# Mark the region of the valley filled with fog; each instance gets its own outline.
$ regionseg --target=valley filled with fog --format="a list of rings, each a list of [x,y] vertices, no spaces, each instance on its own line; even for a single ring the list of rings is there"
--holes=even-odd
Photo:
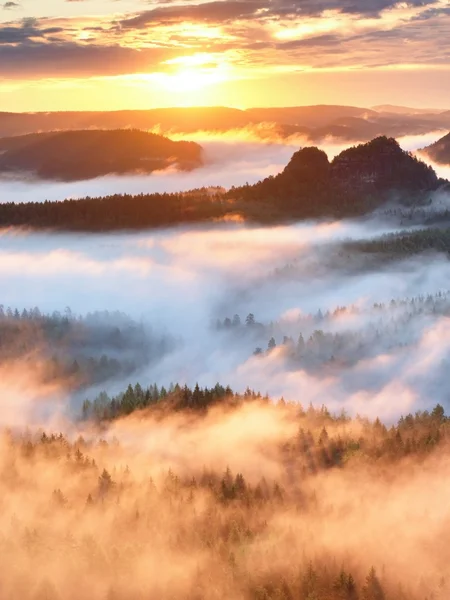
[[[450,516],[444,498],[448,493],[450,322],[450,200],[447,167],[434,165],[437,175],[411,154],[443,136],[441,132],[392,140],[384,137],[345,152],[349,144],[328,142],[318,148],[299,150],[300,139],[263,141],[242,130],[238,135],[194,134],[204,151],[204,165],[192,171],[167,170],[146,175],[109,176],[74,182],[0,179],[0,388],[1,556],[6,600],[18,592],[27,600],[113,600],[233,598],[241,600],[445,600],[449,593],[446,538]],[[67,198],[87,200],[60,203]]]
[[[93,395],[101,389],[113,394],[123,389],[130,381],[167,386],[171,383],[210,386],[223,381],[242,393],[248,387],[276,397],[284,397],[305,404],[325,404],[333,409],[393,419],[406,412],[428,408],[438,401],[447,406],[449,399],[445,383],[450,337],[447,316],[450,312],[450,299],[434,297],[450,290],[450,268],[445,253],[434,252],[388,261],[378,261],[351,244],[398,232],[399,226],[384,214],[369,218],[344,221],[305,222],[279,227],[249,226],[241,223],[221,224],[138,233],[94,235],[5,230],[0,239],[0,276],[3,283],[2,304],[20,312],[37,306],[43,314],[63,313],[68,306],[74,319],[108,311],[109,324],[121,326],[122,314],[141,327],[144,340],[153,335],[173,340],[165,352],[150,360],[139,345],[135,348],[130,370],[113,372],[89,391]],[[342,357],[329,339],[312,351],[313,360],[291,355],[301,334],[313,349],[318,331],[321,335],[342,334]],[[70,409],[76,412],[87,393],[85,385],[82,392],[66,391]],[[109,351],[100,345],[92,353],[98,360]],[[278,347],[267,351],[272,337]],[[246,323],[247,315],[253,315],[255,323]],[[429,295],[433,297],[431,308],[425,301]],[[375,304],[384,304],[383,310],[373,309]]]
[[[3,0],[0,4],[0,600],[450,600],[450,260],[450,0]]]

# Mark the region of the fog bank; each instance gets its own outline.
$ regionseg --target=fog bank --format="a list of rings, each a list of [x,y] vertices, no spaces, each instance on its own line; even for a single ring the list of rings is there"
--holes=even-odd
[[[309,222],[271,228],[232,224],[129,234],[97,235],[54,234],[7,230],[0,236],[0,275],[3,305],[21,309],[36,305],[44,312],[61,311],[67,306],[80,315],[95,311],[122,311],[157,334],[179,340],[175,347],[155,364],[146,363],[128,377],[104,382],[88,392],[72,395],[72,408],[79,411],[81,400],[104,389],[113,394],[123,390],[129,381],[167,386],[172,382],[213,386],[218,382],[243,392],[247,386],[276,397],[283,396],[302,403],[329,404],[333,409],[394,418],[406,410],[447,401],[443,361],[448,348],[446,305],[427,317],[418,314],[395,328],[380,329],[381,343],[371,352],[360,353],[355,363],[351,344],[346,363],[339,368],[320,364],[332,356],[318,356],[311,364],[293,361],[281,348],[261,356],[252,356],[256,346],[265,351],[271,335],[279,346],[287,335],[295,341],[301,332],[307,341],[317,328],[326,332],[353,331],[364,337],[369,327],[379,327],[380,317],[370,312],[373,305],[450,289],[450,265],[445,256],[437,254],[397,261],[368,262],[364,256],[340,257],[347,241],[367,239],[397,230],[395,225],[375,219],[321,223]],[[341,315],[327,322],[301,321],[300,316],[323,314],[343,306],[357,306],[362,312],[346,322]],[[239,313],[242,326],[236,330],[217,329],[216,322]],[[258,327],[250,328],[243,325],[248,314],[254,314]],[[429,339],[435,340],[439,352],[429,353]],[[426,359],[427,371],[420,367]]]

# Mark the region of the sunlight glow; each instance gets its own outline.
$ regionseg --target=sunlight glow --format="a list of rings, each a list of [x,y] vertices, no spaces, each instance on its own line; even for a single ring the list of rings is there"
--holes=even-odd
[[[165,62],[165,64],[176,68],[176,70],[163,73],[153,73],[152,78],[157,79],[161,86],[165,89],[172,92],[190,92],[220,83],[226,81],[231,78],[232,66],[224,60],[219,61],[220,57],[216,54],[203,53],[199,53],[188,56],[180,56]]]
[[[161,85],[170,91],[177,92],[194,91],[209,86],[226,81],[228,78],[228,69],[224,64],[215,68],[183,68],[172,74],[161,74]]]
[[[301,39],[312,36],[338,30],[342,27],[342,19],[336,11],[327,11],[323,16],[319,18],[303,19],[293,27],[282,28],[275,31],[274,36],[276,39],[283,40],[290,40]]]
[[[210,26],[206,27],[195,23],[184,23],[181,27],[181,31],[178,31],[178,35],[187,38],[191,37],[207,39],[219,39],[224,37],[224,34],[221,28],[217,26]]]

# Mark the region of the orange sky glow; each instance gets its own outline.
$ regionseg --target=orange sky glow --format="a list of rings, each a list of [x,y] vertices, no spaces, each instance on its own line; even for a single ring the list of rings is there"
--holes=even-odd
[[[0,10],[0,110],[11,111],[147,109],[152,107],[223,105],[238,107],[319,104],[350,104],[368,106],[385,103],[407,104],[419,107],[448,108],[450,82],[450,0],[416,0],[407,2],[388,0],[225,0],[172,2],[132,0],[5,0]]]

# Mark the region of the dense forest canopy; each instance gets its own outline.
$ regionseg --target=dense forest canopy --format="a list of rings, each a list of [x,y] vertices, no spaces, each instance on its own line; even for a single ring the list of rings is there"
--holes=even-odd
[[[371,306],[339,306],[331,310],[323,310],[319,307],[315,314],[302,314],[295,318],[264,323],[258,322],[252,312],[243,321],[237,313],[232,318],[218,319],[214,326],[217,332],[228,334],[238,340],[262,345],[256,347],[254,354],[260,356],[276,350],[293,367],[323,374],[325,368],[337,371],[362,363],[368,359],[401,351],[405,352],[414,348],[419,343],[422,330],[441,317],[450,318],[450,298],[448,292],[439,292],[434,295],[429,294],[411,298],[393,299],[387,303],[376,303]]]
[[[448,527],[447,508],[441,497],[446,492],[450,433],[449,420],[442,407],[403,416],[395,426],[387,427],[379,421],[331,414],[325,406],[315,409],[279,400],[276,404],[249,389],[242,397],[219,384],[210,389],[175,386],[142,388],[138,383],[112,399],[105,394],[84,405],[84,419],[74,437],[48,431],[4,432],[2,438],[2,547],[3,589],[8,595],[19,590],[23,599],[89,598],[99,600],[157,597],[164,599],[234,598],[244,600],[409,600],[444,599],[448,596],[446,535]],[[430,503],[425,491],[432,486],[435,492]]]
[[[164,356],[175,349],[177,342],[172,336],[155,333],[149,325],[134,320],[122,313],[105,311],[92,313],[85,316],[77,316],[68,308],[62,313],[44,314],[37,308],[18,310],[0,305],[0,365],[20,359],[45,361],[44,379],[48,381],[57,381],[64,380],[72,390],[88,387],[110,380],[121,379],[144,367],[162,360]]]
[[[450,364],[450,248],[445,185],[430,167],[403,151],[394,139],[383,137],[345,151],[332,160],[318,148],[300,148],[282,172],[255,185],[230,188],[202,188],[175,194],[118,195],[57,202],[0,205],[0,259],[2,294],[0,309],[0,562],[2,599],[48,600],[447,600],[450,593],[448,566],[450,439],[448,376]],[[32,142],[53,142],[54,133],[4,141],[24,153]],[[295,130],[299,111],[281,108]],[[135,231],[183,224],[167,231]],[[208,110],[203,118],[212,120],[218,110]],[[349,109],[346,121],[360,118]]]

